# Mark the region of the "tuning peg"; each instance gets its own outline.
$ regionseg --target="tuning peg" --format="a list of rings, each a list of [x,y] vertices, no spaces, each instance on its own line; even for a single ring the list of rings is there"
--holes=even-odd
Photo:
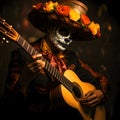
[[[5,37],[1,38],[4,39],[2,40],[6,42],[4,43],[9,43],[9,39],[8,41]]]
[[[5,19],[2,19],[2,23],[4,24],[5,23]]]
[[[9,43],[9,39],[8,41],[5,37],[0,38],[3,40],[0,42],[0,46],[1,46],[5,43]]]

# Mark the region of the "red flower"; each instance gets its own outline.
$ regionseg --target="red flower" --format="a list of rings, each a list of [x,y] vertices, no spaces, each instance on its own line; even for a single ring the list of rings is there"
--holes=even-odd
[[[83,14],[81,16],[81,20],[83,24],[87,25],[90,24],[90,20],[87,15]]]
[[[57,13],[64,16],[68,16],[69,15],[70,7],[65,5],[58,5],[56,9]]]
[[[99,30],[97,33],[97,37],[101,37],[101,32]]]

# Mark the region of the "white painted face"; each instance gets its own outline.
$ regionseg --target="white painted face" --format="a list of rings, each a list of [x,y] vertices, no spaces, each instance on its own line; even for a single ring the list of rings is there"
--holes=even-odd
[[[50,39],[51,41],[57,49],[64,51],[69,45],[72,41],[70,38],[70,34],[71,36],[69,29],[65,27],[59,27],[57,28],[53,28],[50,33]]]

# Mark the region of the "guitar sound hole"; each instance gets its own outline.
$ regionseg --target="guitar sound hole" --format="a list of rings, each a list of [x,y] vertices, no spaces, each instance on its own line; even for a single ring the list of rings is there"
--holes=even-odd
[[[78,86],[74,85],[73,88],[74,95],[78,98],[82,97],[81,96],[81,92]]]

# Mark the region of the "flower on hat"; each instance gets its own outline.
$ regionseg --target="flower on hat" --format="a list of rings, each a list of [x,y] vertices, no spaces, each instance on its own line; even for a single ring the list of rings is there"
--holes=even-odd
[[[79,13],[74,10],[75,9],[70,9],[69,15],[70,19],[74,21],[78,21],[80,18],[80,17]]]
[[[100,37],[101,35],[100,30],[100,26],[97,22],[96,24],[95,22],[90,20],[90,19],[86,14],[82,13],[81,13],[77,11],[71,7],[67,5],[59,4],[58,2],[54,2],[51,1],[43,3],[36,5],[38,6],[32,6],[39,10],[43,10],[41,11],[50,13],[55,12],[60,15],[64,17],[68,17],[71,21],[76,22],[81,25],[84,27],[82,28],[89,30],[92,34],[94,36]]]
[[[55,10],[55,9],[58,4],[58,2],[53,3],[52,1],[48,1],[50,2],[46,2],[43,6],[43,10],[47,12],[50,12]]]

